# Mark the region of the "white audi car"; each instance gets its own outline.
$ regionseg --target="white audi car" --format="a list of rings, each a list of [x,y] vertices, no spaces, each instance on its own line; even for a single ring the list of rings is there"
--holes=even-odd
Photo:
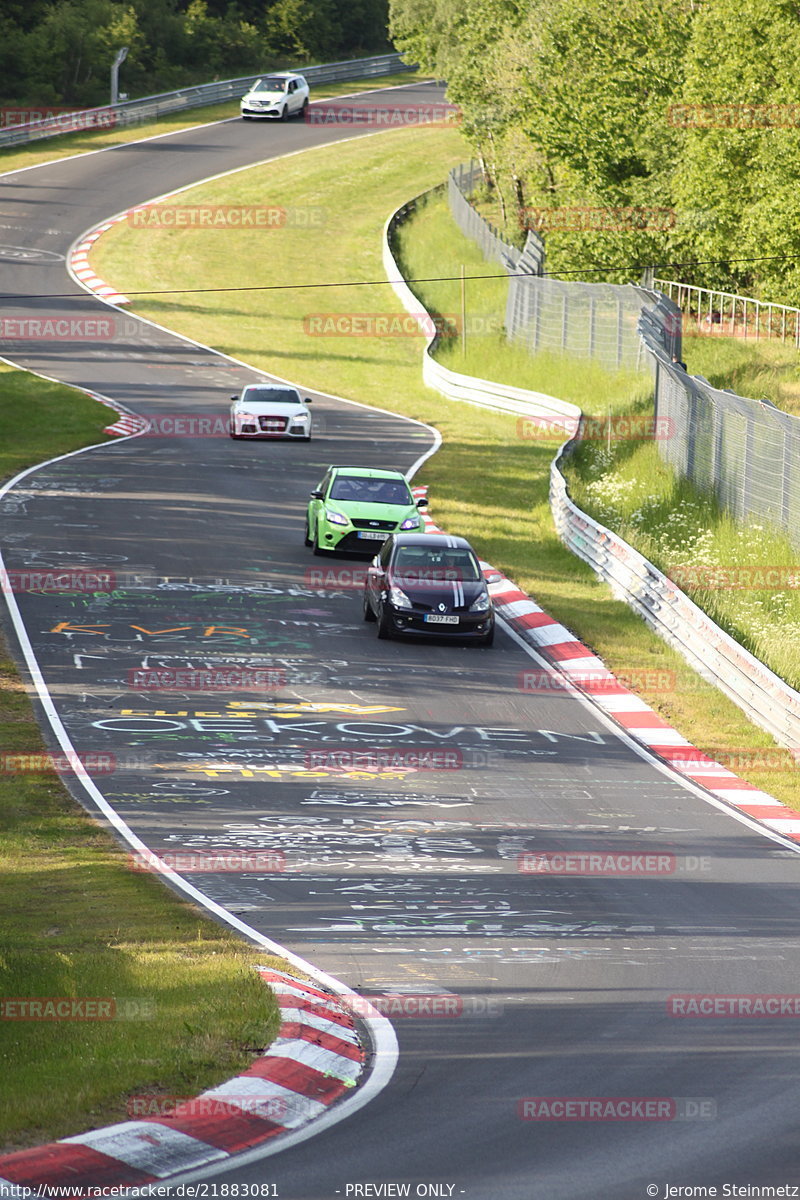
[[[246,119],[271,119],[286,120],[291,116],[305,114],[309,101],[309,85],[303,76],[286,72],[277,72],[256,81],[242,99],[240,104],[241,118]]]
[[[303,401],[296,390],[286,385],[263,383],[246,385],[239,395],[231,397],[229,432],[231,438],[266,438],[285,437],[310,441],[312,434],[312,417],[308,406],[311,402],[310,397]]]

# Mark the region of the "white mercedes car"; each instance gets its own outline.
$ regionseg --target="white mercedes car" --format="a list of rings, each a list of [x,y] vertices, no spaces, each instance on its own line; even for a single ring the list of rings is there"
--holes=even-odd
[[[291,116],[305,114],[309,101],[309,85],[303,76],[286,72],[278,72],[264,77],[256,81],[240,102],[241,118],[246,119],[266,118],[285,121]]]
[[[309,409],[310,399],[302,400],[295,389],[285,385],[264,383],[246,385],[239,395],[231,397],[229,432],[231,438],[266,438],[285,437],[310,441],[312,434],[312,417]]]

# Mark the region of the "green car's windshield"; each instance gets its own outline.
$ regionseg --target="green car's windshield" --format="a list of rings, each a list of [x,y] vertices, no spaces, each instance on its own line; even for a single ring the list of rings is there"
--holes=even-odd
[[[368,504],[404,505],[409,506],[413,504],[413,500],[406,484],[401,480],[381,479],[353,476],[337,476],[330,491],[330,499]]]

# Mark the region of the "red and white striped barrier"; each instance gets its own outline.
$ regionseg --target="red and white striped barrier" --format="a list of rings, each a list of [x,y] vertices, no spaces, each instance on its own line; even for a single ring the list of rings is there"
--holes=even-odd
[[[740,778],[731,770],[696,748],[634,692],[618,680],[602,661],[565,627],[552,618],[512,582],[487,563],[481,562],[489,585],[496,611],[509,625],[578,690],[589,697],[631,735],[678,772],[726,803],[792,840],[800,841],[800,813]],[[423,514],[426,531],[442,532],[424,509]],[[417,498],[427,495],[427,488],[417,487],[411,489]]]
[[[320,1115],[358,1083],[366,1057],[346,1002],[294,976],[265,967],[258,972],[276,994],[282,1018],[277,1038],[268,1049],[239,1075],[162,1115],[128,1121],[0,1157],[0,1188],[13,1186],[37,1189],[68,1184],[71,1197],[95,1194],[98,1187],[142,1186],[220,1160],[302,1126]]]
[[[112,304],[121,305],[130,303],[129,298],[119,292],[100,278],[89,264],[88,257],[90,251],[100,235],[128,214],[96,227],[71,249],[68,260],[68,268],[77,281],[89,291]]]
[[[103,432],[119,436],[127,436],[144,431],[149,423],[146,418],[134,414],[122,406],[106,397],[94,392],[86,391],[87,395],[119,414],[118,420],[103,428]]]

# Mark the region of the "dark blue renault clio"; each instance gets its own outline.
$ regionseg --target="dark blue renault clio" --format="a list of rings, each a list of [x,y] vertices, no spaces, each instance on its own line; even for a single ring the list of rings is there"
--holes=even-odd
[[[367,570],[363,598],[364,621],[377,622],[378,638],[387,638],[404,634],[425,635],[472,641],[487,646],[493,643],[495,618],[486,580],[475,552],[466,539],[442,534],[422,533],[400,533],[389,536]]]

